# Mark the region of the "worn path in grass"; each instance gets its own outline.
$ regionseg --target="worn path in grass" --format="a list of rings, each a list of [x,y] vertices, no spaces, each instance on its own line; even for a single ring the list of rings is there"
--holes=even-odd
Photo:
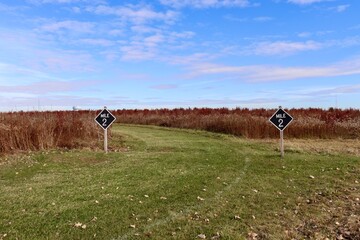
[[[113,125],[109,154],[87,150],[53,151],[16,156],[9,156],[0,158],[0,239],[199,239],[203,237],[207,239],[297,239],[304,238],[333,239],[340,236],[355,239],[360,238],[360,201],[360,161],[358,156],[334,153],[321,154],[299,149],[286,152],[285,159],[280,159],[275,144],[250,141],[229,136],[198,131],[169,129],[154,127]]]

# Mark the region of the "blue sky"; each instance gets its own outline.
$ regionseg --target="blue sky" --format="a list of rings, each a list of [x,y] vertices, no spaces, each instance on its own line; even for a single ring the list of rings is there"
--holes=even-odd
[[[260,108],[275,108],[280,105],[287,107],[322,107],[360,108],[360,1],[356,0],[167,0],[139,1],[81,0],[0,0],[0,110],[69,109],[76,105],[84,109],[97,109],[105,105],[111,108],[238,107]]]

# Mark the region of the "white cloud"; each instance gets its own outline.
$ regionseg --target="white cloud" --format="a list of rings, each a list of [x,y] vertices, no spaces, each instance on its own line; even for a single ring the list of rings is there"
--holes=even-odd
[[[157,50],[153,46],[152,48],[144,46],[144,44],[139,42],[132,42],[128,45],[122,46],[120,50],[122,54],[122,60],[139,61],[153,59],[156,55]]]
[[[138,29],[132,29],[137,31],[138,35],[134,36],[131,41],[123,43],[120,49],[122,53],[122,59],[125,60],[138,60],[136,61],[153,59],[154,60],[158,60],[168,62],[173,60],[173,56],[169,56],[169,51],[172,52],[182,46],[192,38],[196,34],[190,31],[178,32],[169,32],[164,30],[156,29],[149,29],[149,32]]]
[[[312,33],[310,32],[301,32],[297,34],[297,36],[303,38],[307,38],[312,36]]]
[[[156,28],[142,25],[135,25],[131,27],[131,31],[132,31],[139,34],[150,33],[158,32],[162,31]]]
[[[284,81],[298,79],[321,77],[332,77],[352,75],[360,75],[360,57],[346,61],[339,62],[326,66],[317,66],[313,67],[303,66],[289,66],[257,65],[235,66],[231,66],[212,64],[207,63],[203,64],[194,64],[188,67],[189,72],[187,77],[195,77],[205,75],[211,75],[218,74],[240,80],[251,82],[259,82]]]
[[[11,6],[1,3],[0,4],[0,12],[4,12],[13,14],[17,14],[20,11],[27,9],[27,7],[23,6]]]
[[[83,2],[85,3],[98,4],[102,4],[106,3],[106,0],[27,0],[27,2],[34,4],[70,4]]]
[[[105,39],[95,39],[88,38],[84,39],[81,39],[76,42],[80,44],[85,44],[89,45],[98,46],[106,47],[113,46],[115,43],[112,41]]]
[[[120,29],[114,29],[109,31],[109,35],[114,36],[123,36],[124,35],[124,31]]]
[[[277,41],[273,42],[262,42],[253,44],[247,48],[246,52],[250,54],[261,55],[288,55],[293,54],[304,51],[317,50],[322,48],[323,44],[313,41],[300,42],[282,41]]]
[[[195,33],[191,31],[186,31],[182,32],[172,32],[171,31],[170,36],[178,39],[182,38],[189,39],[195,36]]]
[[[328,9],[331,10],[335,11],[339,13],[346,11],[350,6],[349,4],[345,5],[341,5],[334,7]]]
[[[67,81],[69,82],[63,81],[43,81],[41,82],[35,82],[27,85],[5,86],[0,86],[0,92],[11,92],[15,93],[36,94],[46,94],[54,92],[58,93],[61,92],[68,92],[75,91],[80,89],[84,89],[84,87],[88,87],[93,85],[97,82],[91,81]]]
[[[288,0],[289,3],[292,3],[302,5],[306,5],[316,3],[325,2],[330,0]]]
[[[132,5],[113,7],[104,5],[100,5],[95,7],[87,7],[87,11],[92,12],[96,14],[103,15],[113,15],[117,16],[126,21],[129,21],[133,23],[139,24],[152,21],[157,21],[172,22],[177,19],[178,13],[170,10],[164,12],[160,12],[153,10],[150,6],[138,5]]]
[[[212,7],[245,7],[249,6],[249,1],[247,0],[160,0],[161,3],[165,5],[177,8],[184,7],[207,8]]]
[[[311,96],[327,96],[343,94],[356,93],[360,92],[360,84],[356,84],[358,85],[346,85],[334,87],[330,87],[317,89],[308,89],[307,91],[303,92],[294,92],[294,94],[304,95]]]
[[[272,17],[264,16],[259,16],[261,17],[257,17],[253,18],[254,21],[261,22],[265,22],[273,20],[273,18]]]
[[[48,32],[58,32],[62,30],[66,30],[83,33],[89,33],[93,32],[94,24],[89,22],[71,21],[60,21],[58,22],[46,24],[40,27],[40,30]]]
[[[150,88],[158,90],[165,90],[174,89],[178,88],[178,86],[174,84],[158,84],[160,85],[156,85],[150,86]]]

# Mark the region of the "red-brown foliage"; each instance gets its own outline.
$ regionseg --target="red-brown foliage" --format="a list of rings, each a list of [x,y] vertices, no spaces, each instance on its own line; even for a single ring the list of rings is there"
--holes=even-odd
[[[88,146],[94,143],[98,138],[99,131],[95,124],[93,119],[95,112],[83,111],[58,111],[54,112],[20,112],[0,113],[0,153],[7,153],[22,150],[42,150],[54,148],[72,148],[82,146]]]
[[[268,120],[277,109],[256,109],[238,108],[234,109],[222,108],[198,108],[190,109],[177,108],[179,109],[131,110],[117,110],[115,113],[119,122],[126,123],[153,125],[171,127],[205,130],[209,131],[229,134],[251,138],[275,138],[279,137],[279,132]],[[291,109],[287,110],[294,118],[294,120],[285,131],[286,137],[295,138],[360,138],[360,110],[350,109],[343,110],[339,109],[332,109],[326,110],[315,108],[307,109]]]
[[[41,150],[55,148],[72,148],[82,146],[94,146],[102,137],[101,128],[93,121],[98,112],[92,111],[58,111],[54,112],[28,112],[0,113],[0,153],[6,153],[18,150]],[[177,108],[179,109],[131,110],[117,110],[112,112],[120,123],[141,124],[202,130],[230,134],[250,138],[279,138],[279,132],[268,120],[276,109],[256,109],[238,108],[234,109],[222,108],[197,108],[191,109]],[[352,109],[332,109],[326,110],[314,108],[308,109],[291,109],[287,110],[295,119],[285,131],[285,136],[289,138],[360,138],[360,110]]]

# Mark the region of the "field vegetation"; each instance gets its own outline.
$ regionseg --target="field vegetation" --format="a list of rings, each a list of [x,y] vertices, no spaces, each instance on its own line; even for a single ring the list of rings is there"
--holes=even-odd
[[[360,177],[360,158],[350,153],[315,151],[310,147],[318,140],[299,141],[294,139],[291,146],[286,148],[285,158],[279,158],[277,140],[252,140],[203,131],[172,129],[163,127],[115,124],[108,155],[99,150],[84,149],[40,151],[29,154],[16,154],[0,158],[0,239],[157,239],[251,239],[360,239]]]
[[[101,146],[102,131],[94,122],[97,111],[57,111],[53,112],[20,112],[0,113],[0,154],[18,151],[41,150],[58,148],[97,147]],[[278,130],[267,121],[276,109],[256,109],[238,108],[234,109],[222,108],[197,108],[189,109],[177,108],[179,109],[129,110],[116,110],[112,111],[119,123],[150,125],[179,128],[202,130],[233,135],[253,139],[271,139],[278,138],[279,134]],[[287,138],[316,139],[360,139],[360,110],[352,109],[325,109],[291,109],[287,110],[295,119],[285,131]]]
[[[93,116],[96,113],[69,111],[58,111],[54,112],[20,112],[0,113],[0,153],[11,153],[21,151],[30,151],[51,149],[58,148],[74,148],[84,146],[95,146],[98,139],[99,132],[94,123]]]
[[[268,120],[274,113],[276,109],[256,109],[238,108],[234,109],[222,108],[215,109],[209,108],[204,108],[184,109],[180,108],[171,110],[167,109],[143,110],[119,110],[115,112],[119,122],[123,123],[152,125],[170,127],[193,129],[204,130],[212,132],[224,133],[247,138],[261,139],[268,138],[278,138],[279,132]],[[295,119],[285,131],[286,137],[291,138],[334,139],[334,138],[353,139],[360,137],[360,110],[352,109],[341,110],[332,108],[327,110],[311,108],[309,109],[287,109],[288,113]]]

